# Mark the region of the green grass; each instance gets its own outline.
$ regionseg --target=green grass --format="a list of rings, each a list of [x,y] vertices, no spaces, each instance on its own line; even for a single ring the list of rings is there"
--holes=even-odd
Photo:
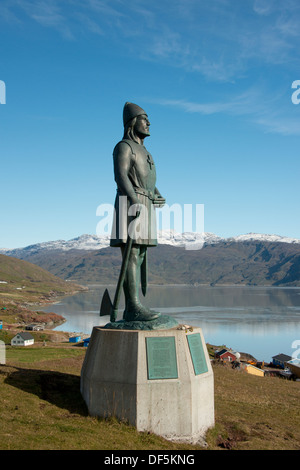
[[[0,449],[5,450],[55,450],[71,450],[150,449],[178,449],[195,448],[188,445],[176,445],[152,434],[137,432],[135,428],[112,418],[107,420],[90,417],[80,393],[80,371],[85,352],[82,348],[75,349],[61,348],[26,348],[18,348],[8,350],[6,366],[0,366],[0,393],[1,397],[0,408]]]
[[[135,428],[113,418],[106,420],[89,416],[80,392],[80,373],[86,349],[59,345],[52,347],[48,346],[20,348],[7,347],[7,364],[0,366],[0,449],[5,450],[133,450],[177,450],[181,449],[198,450],[203,448],[191,445],[174,443],[161,438],[153,434],[137,432]],[[300,382],[293,382],[277,378],[257,377],[220,365],[214,365],[215,401],[215,425],[207,434],[206,438],[209,450],[222,449],[251,450],[275,449],[282,450],[300,450]]]
[[[25,363],[29,364],[33,364],[37,362],[41,362],[41,357],[43,362],[52,360],[57,361],[64,359],[81,358],[84,353],[83,353],[82,349],[72,349],[67,347],[63,348],[51,348],[50,345],[42,348],[38,348],[38,354],[35,348],[24,348],[20,353],[20,347],[8,347],[6,354],[7,361],[21,364]]]

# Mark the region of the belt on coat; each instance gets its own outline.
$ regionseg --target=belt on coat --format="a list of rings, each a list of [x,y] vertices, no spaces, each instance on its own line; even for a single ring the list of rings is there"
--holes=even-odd
[[[152,191],[137,187],[134,187],[134,189],[136,193],[147,197],[152,201],[156,200],[155,199],[155,196]]]

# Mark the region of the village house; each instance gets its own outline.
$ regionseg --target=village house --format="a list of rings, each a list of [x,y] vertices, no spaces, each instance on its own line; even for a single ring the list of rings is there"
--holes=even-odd
[[[239,361],[240,357],[240,354],[235,351],[233,351],[225,348],[223,349],[215,352],[215,357],[218,359],[222,361],[226,361],[230,362]]]
[[[293,358],[290,356],[282,353],[272,357],[272,362],[273,366],[282,368],[283,370],[285,367],[285,363],[291,360]]]
[[[34,344],[34,339],[32,335],[28,332],[23,332],[19,333],[12,338],[11,343],[12,346],[26,346]]]
[[[296,379],[300,379],[300,359],[298,358],[294,358],[287,362],[286,365]]]

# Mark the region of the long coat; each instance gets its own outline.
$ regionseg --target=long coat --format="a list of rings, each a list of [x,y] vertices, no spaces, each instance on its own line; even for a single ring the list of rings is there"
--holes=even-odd
[[[115,146],[113,153],[114,173],[117,189],[114,218],[111,237],[110,246],[119,246],[126,243],[129,229],[134,244],[150,246],[157,246],[157,240],[156,218],[153,201],[156,195],[161,195],[156,187],[156,171],[153,158],[144,145],[139,144],[131,140],[124,139]],[[136,211],[134,204],[143,204],[140,216],[133,222]]]

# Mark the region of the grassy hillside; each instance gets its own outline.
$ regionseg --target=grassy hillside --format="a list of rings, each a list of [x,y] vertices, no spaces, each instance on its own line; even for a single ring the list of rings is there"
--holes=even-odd
[[[29,316],[33,313],[27,310],[28,305],[38,303],[42,304],[52,301],[59,295],[69,295],[83,288],[75,284],[65,281],[46,271],[42,268],[28,262],[4,255],[0,255],[0,297],[1,319],[5,321],[15,321],[17,317],[23,316],[27,313]],[[28,319],[34,321],[33,317]]]
[[[62,343],[45,347],[40,345],[24,348],[7,347],[7,364],[0,366],[0,450],[36,450],[40,449],[59,450],[170,450],[187,449],[191,451],[204,449],[196,446],[170,442],[150,433],[140,433],[125,423],[120,423],[113,419],[105,420],[90,417],[80,393],[80,374],[85,352],[84,348]],[[223,365],[213,365],[215,389],[215,426],[206,434],[207,450],[300,450],[300,415],[299,410],[300,382],[294,382],[274,377],[256,377]]]
[[[78,290],[79,286],[65,281],[42,268],[29,262],[0,254],[0,295],[8,296],[17,299],[30,300],[43,296],[47,297],[53,294],[70,294]]]

